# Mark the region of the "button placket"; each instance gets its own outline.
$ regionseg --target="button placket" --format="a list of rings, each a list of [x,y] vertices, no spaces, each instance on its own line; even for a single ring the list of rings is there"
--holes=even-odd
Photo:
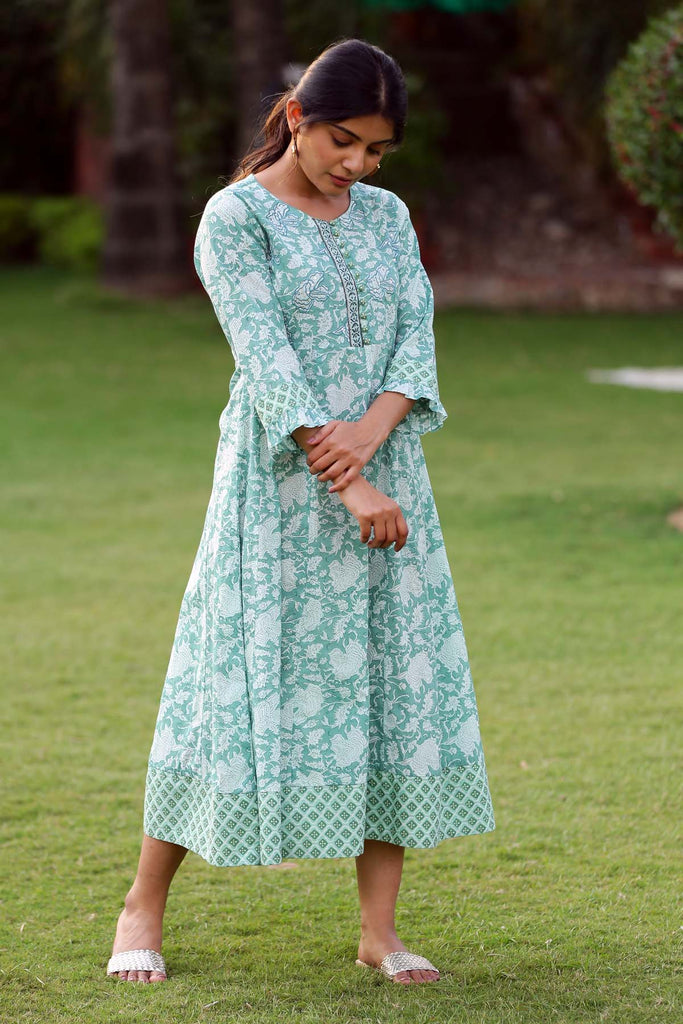
[[[367,321],[366,306],[365,298],[361,294],[364,290],[362,284],[356,282],[355,277],[348,264],[348,248],[344,240],[339,240],[340,230],[335,224],[321,219],[316,222],[323,241],[335,264],[339,273],[345,295],[349,336],[349,344],[353,347],[360,347],[365,345],[363,334]]]

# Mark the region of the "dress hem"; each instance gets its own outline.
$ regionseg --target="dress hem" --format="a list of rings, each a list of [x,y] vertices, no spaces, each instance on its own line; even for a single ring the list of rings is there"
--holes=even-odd
[[[286,858],[305,859],[355,857],[363,852],[365,839],[375,839],[415,849],[435,848],[445,839],[494,831],[495,824],[484,760],[449,768],[430,776],[402,776],[391,771],[369,770],[367,780],[347,785],[272,788],[264,791],[220,792],[199,777],[179,771],[148,767],[143,830],[147,836],[184,846],[214,866],[276,865]]]

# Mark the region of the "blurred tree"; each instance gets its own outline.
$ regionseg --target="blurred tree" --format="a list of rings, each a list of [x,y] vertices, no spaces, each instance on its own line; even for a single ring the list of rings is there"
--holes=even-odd
[[[58,43],[61,60],[61,82],[65,94],[73,105],[86,104],[95,129],[104,135],[109,131],[111,119],[110,80],[109,74],[111,59],[111,38],[108,22],[108,0],[69,0],[64,6],[64,21]]]
[[[171,38],[171,73],[173,79],[177,158],[180,173],[186,182],[192,217],[199,215],[208,195],[220,186],[220,174],[230,172],[254,136],[259,114],[269,107],[271,98],[288,86],[288,75],[295,72],[298,64],[306,65],[330,41],[344,34],[378,37],[384,20],[381,13],[366,12],[360,19],[356,2],[340,6],[337,0],[316,0],[315,17],[311,17],[310,5],[300,0],[269,0],[253,9],[239,4],[227,5],[225,0],[168,0]],[[98,131],[107,136],[111,126],[108,69],[111,58],[110,34],[106,15],[107,0],[68,0],[67,30],[63,53],[69,69],[64,79],[73,103],[86,104]],[[39,3],[59,0],[35,0]]]
[[[244,153],[255,144],[255,124],[269,103],[263,100],[286,89],[283,76],[287,48],[281,0],[263,0],[253,5],[237,0],[230,1],[234,43],[234,77],[233,102],[237,111],[237,124],[236,145],[238,153]]]
[[[175,152],[171,77],[170,35],[166,0],[110,0],[109,8],[112,52],[111,69],[111,157],[106,202],[106,228],[102,267],[103,282],[110,287],[147,294],[168,294],[186,288],[192,280],[186,240],[183,189]]]
[[[547,75],[556,95],[560,97],[563,111],[581,141],[585,154],[598,171],[609,172],[610,162],[604,127],[604,90],[607,76],[624,54],[629,43],[641,33],[649,17],[673,6],[670,0],[574,0],[518,0],[519,47],[516,62],[519,68]]]
[[[518,13],[520,44],[514,65],[549,76],[565,114],[577,128],[588,156],[597,164],[609,165],[603,119],[603,93],[606,76],[644,27],[648,16],[673,6],[668,0],[527,0],[446,0],[316,0],[314,8],[303,0],[265,0],[250,12],[243,4],[233,20],[225,0],[168,0],[171,37],[171,73],[174,81],[177,161],[196,212],[244,150],[252,123],[246,111],[260,101],[265,108],[270,95],[282,88],[282,64],[308,63],[330,40],[358,34],[388,48],[410,72],[430,72],[429,66],[419,67],[420,53],[394,43],[391,31],[397,17],[413,15],[422,23],[424,14],[509,9]],[[107,136],[111,120],[108,73],[112,48],[106,16],[107,0],[14,0],[0,7],[0,43],[4,55],[0,71],[3,100],[2,120],[5,144],[0,160],[0,178],[7,188],[49,192],[68,191],[75,113],[85,104],[98,131]],[[244,52],[235,34],[257,36],[265,18],[267,39],[261,47],[259,38]],[[459,31],[454,16],[453,35]],[[263,64],[254,54],[263,52]]]

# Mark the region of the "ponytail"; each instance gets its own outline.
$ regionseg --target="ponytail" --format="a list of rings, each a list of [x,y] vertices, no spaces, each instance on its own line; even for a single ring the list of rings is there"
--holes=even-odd
[[[294,89],[290,88],[280,96],[268,114],[258,134],[263,134],[265,141],[262,145],[250,150],[239,162],[236,170],[230,179],[229,184],[240,180],[263,167],[269,166],[281,157],[286,151],[291,133],[288,125],[285,106],[294,93]]]

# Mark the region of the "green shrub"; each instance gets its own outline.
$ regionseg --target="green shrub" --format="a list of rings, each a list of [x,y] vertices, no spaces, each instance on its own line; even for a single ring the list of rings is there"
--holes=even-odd
[[[0,262],[5,263],[20,260],[32,259],[35,254],[36,233],[30,219],[30,211],[31,201],[28,197],[12,194],[1,194],[0,199]]]
[[[79,196],[42,197],[32,200],[30,218],[38,237],[38,258],[43,263],[68,269],[97,271],[104,237],[104,224],[102,210],[93,200]]]
[[[683,252],[683,6],[679,6],[650,22],[645,31],[630,47],[625,57],[610,75],[606,88],[606,116],[608,140],[618,174],[644,204],[657,210],[657,222],[672,238],[677,250]]]

